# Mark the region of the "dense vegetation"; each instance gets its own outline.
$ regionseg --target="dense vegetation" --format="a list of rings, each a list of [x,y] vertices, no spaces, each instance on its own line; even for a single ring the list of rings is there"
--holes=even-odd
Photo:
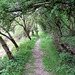
[[[73,57],[68,53],[63,53],[65,52],[59,53],[58,51],[54,45],[53,44],[53,40],[51,36],[51,34],[43,34],[42,37],[40,45],[43,51],[45,51],[45,54],[43,56],[43,61],[45,65],[45,70],[46,70],[52,73],[50,74],[52,75],[56,75],[54,74],[59,75],[74,75],[75,73],[75,65],[74,67],[75,63],[75,58],[71,58]],[[46,54],[46,52],[47,52],[47,53]]]
[[[54,50],[54,52],[51,51],[49,54],[51,58],[49,59],[48,63],[51,61],[55,62],[54,63],[52,67],[55,68],[53,67],[57,68],[56,67],[55,65],[57,64],[56,61],[58,60],[60,61],[59,65],[62,67],[58,67],[59,68],[54,70],[59,71],[60,71],[60,73],[57,72],[58,75],[64,75],[65,72],[65,75],[67,75],[69,71],[70,72],[69,74],[73,75],[75,74],[74,70],[74,66],[73,68],[71,67],[75,65],[74,63],[75,53],[75,13],[75,1],[73,0],[37,0],[39,1],[35,0],[0,0],[0,42],[6,53],[8,58],[3,59],[5,64],[7,63],[10,64],[12,62],[12,66],[17,64],[19,65],[17,57],[21,60],[20,61],[24,60],[17,56],[18,55],[20,55],[20,52],[25,53],[19,50],[21,49],[19,45],[19,44],[15,38],[16,37],[19,41],[22,37],[29,38],[31,41],[31,43],[34,43],[33,39],[30,37],[33,36],[36,34],[38,35],[38,31],[43,30],[41,31],[47,33],[49,36],[45,35],[47,36],[46,41],[42,40],[46,43],[44,44],[48,44],[47,48],[51,45],[50,49],[48,49],[47,50],[49,53],[49,50]],[[17,53],[17,55],[16,54],[14,55],[10,48],[6,43],[5,38],[7,38],[12,42],[16,49],[14,49]],[[6,72],[10,73],[8,69],[10,69],[10,67],[12,67],[7,65],[7,67],[3,66],[3,68],[0,68],[1,72],[8,73]],[[28,43],[24,43],[25,46],[25,49],[28,53],[28,55],[26,55],[26,59],[30,52],[31,51],[27,51],[26,48],[26,47],[29,47],[30,49],[27,48],[28,50],[32,49],[30,45],[33,45],[31,44],[27,42]],[[51,37],[52,35],[53,41],[53,45],[54,43],[55,47],[51,44],[49,43],[52,43],[50,39],[49,41],[49,37],[51,39],[51,38],[50,35]],[[42,48],[46,49],[45,45],[41,44],[43,45]],[[17,29],[18,25],[19,27],[18,32]],[[59,58],[59,55],[61,60],[57,59]],[[23,43],[21,46],[23,46],[24,48]],[[14,38],[14,34],[16,34],[15,36]],[[63,74],[62,72],[63,70],[64,72]],[[14,62],[16,63],[13,64],[13,62]],[[20,72],[22,70],[21,68]],[[4,61],[6,60],[7,62]],[[9,61],[8,59],[9,57]],[[20,63],[22,63],[21,61]],[[56,48],[58,49],[55,49]],[[25,57],[24,58],[25,60]],[[53,59],[54,58],[56,59]]]
[[[29,40],[25,42],[20,44],[19,46],[19,50],[17,53],[17,50],[12,50],[13,53],[15,57],[15,63],[13,60],[9,60],[6,55],[0,62],[0,69],[2,69],[0,72],[1,75],[21,75],[21,74],[24,69],[26,63],[31,56],[32,52],[31,49],[32,49],[36,46],[34,45],[36,41],[38,38],[38,36],[34,36],[32,39],[32,41]]]

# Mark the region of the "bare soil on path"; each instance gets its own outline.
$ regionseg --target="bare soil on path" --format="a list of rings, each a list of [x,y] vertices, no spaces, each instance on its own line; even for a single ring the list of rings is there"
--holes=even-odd
[[[40,43],[41,35],[39,39],[35,44],[36,46],[33,50],[32,48],[33,53],[32,54],[32,58],[36,60],[32,63],[34,64],[30,64],[29,62],[33,60],[30,59],[28,63],[27,64],[26,62],[25,70],[22,75],[50,75],[50,73],[46,71],[44,71],[44,67],[43,60],[42,56],[44,53],[41,49],[39,45],[40,45]]]

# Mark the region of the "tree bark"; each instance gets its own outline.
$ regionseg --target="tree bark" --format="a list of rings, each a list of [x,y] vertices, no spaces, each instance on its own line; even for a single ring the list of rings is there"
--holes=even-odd
[[[11,60],[15,60],[15,58],[10,51],[7,45],[1,36],[0,37],[0,42],[6,53],[10,61]]]
[[[14,39],[12,38],[10,38],[10,39],[15,46],[17,49],[18,47],[18,46]]]
[[[34,36],[34,31],[32,29],[32,36]]]
[[[15,21],[22,27],[23,27],[24,30],[28,38],[31,40],[31,37],[29,36],[29,32],[27,32],[26,27],[24,16],[23,14],[23,19],[22,19],[24,23],[24,26],[21,24],[16,20]]]
[[[1,25],[0,26],[8,35],[8,36],[4,34],[1,32],[0,33],[2,35],[6,37],[10,40],[11,40],[11,42],[16,46],[14,47],[18,48],[18,45],[17,44],[9,32]]]
[[[13,43],[16,48],[18,48],[18,46],[16,42],[15,41],[12,36],[10,37],[6,35],[1,32],[0,33],[0,34],[6,37]]]
[[[23,28],[28,38],[31,40],[31,37],[29,35],[29,31],[28,33],[24,27]]]
[[[29,33],[26,32],[28,38],[31,40],[31,36],[30,38]]]
[[[59,20],[56,24],[56,25],[58,28],[60,33],[60,37],[62,37],[62,33],[60,25],[61,24]]]

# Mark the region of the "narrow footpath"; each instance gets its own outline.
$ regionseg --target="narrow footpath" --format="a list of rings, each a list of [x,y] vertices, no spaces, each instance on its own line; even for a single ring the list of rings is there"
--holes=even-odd
[[[32,54],[32,58],[36,60],[32,63],[34,64],[28,63],[30,62],[27,63],[25,69],[27,70],[21,75],[50,75],[49,72],[45,71],[44,72],[44,67],[43,60],[42,56],[44,52],[42,51],[39,45],[40,45],[40,43],[41,35],[39,39],[35,44],[36,46],[33,50],[32,48],[33,53]],[[32,61],[32,59],[28,60],[31,61]]]

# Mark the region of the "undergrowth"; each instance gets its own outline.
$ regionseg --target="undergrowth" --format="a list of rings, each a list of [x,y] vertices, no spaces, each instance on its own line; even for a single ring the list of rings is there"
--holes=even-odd
[[[51,75],[55,75],[54,73],[56,73],[56,75],[70,75],[75,75],[75,60],[70,54],[62,52],[63,53],[59,53],[55,46],[53,45],[53,41],[51,36],[49,35],[51,34],[42,34],[41,42],[40,45],[43,51],[45,51],[45,54],[43,56],[43,61],[45,66],[45,70],[53,73],[53,74]]]
[[[28,60],[30,57],[32,52],[31,49],[32,49],[36,46],[34,45],[38,38],[38,36],[34,36],[34,38],[33,36],[31,41],[29,40],[24,43],[22,43],[19,45],[19,49],[18,53],[15,49],[13,53],[16,60],[17,61],[9,60],[6,55],[4,58],[0,61],[0,68],[4,68],[0,71],[0,75],[21,75],[22,71],[24,70],[25,64]],[[15,54],[15,52],[16,52],[16,53]]]
[[[67,42],[70,46],[75,47],[75,36],[70,36],[68,37],[62,37],[61,39],[63,43],[66,43]]]

